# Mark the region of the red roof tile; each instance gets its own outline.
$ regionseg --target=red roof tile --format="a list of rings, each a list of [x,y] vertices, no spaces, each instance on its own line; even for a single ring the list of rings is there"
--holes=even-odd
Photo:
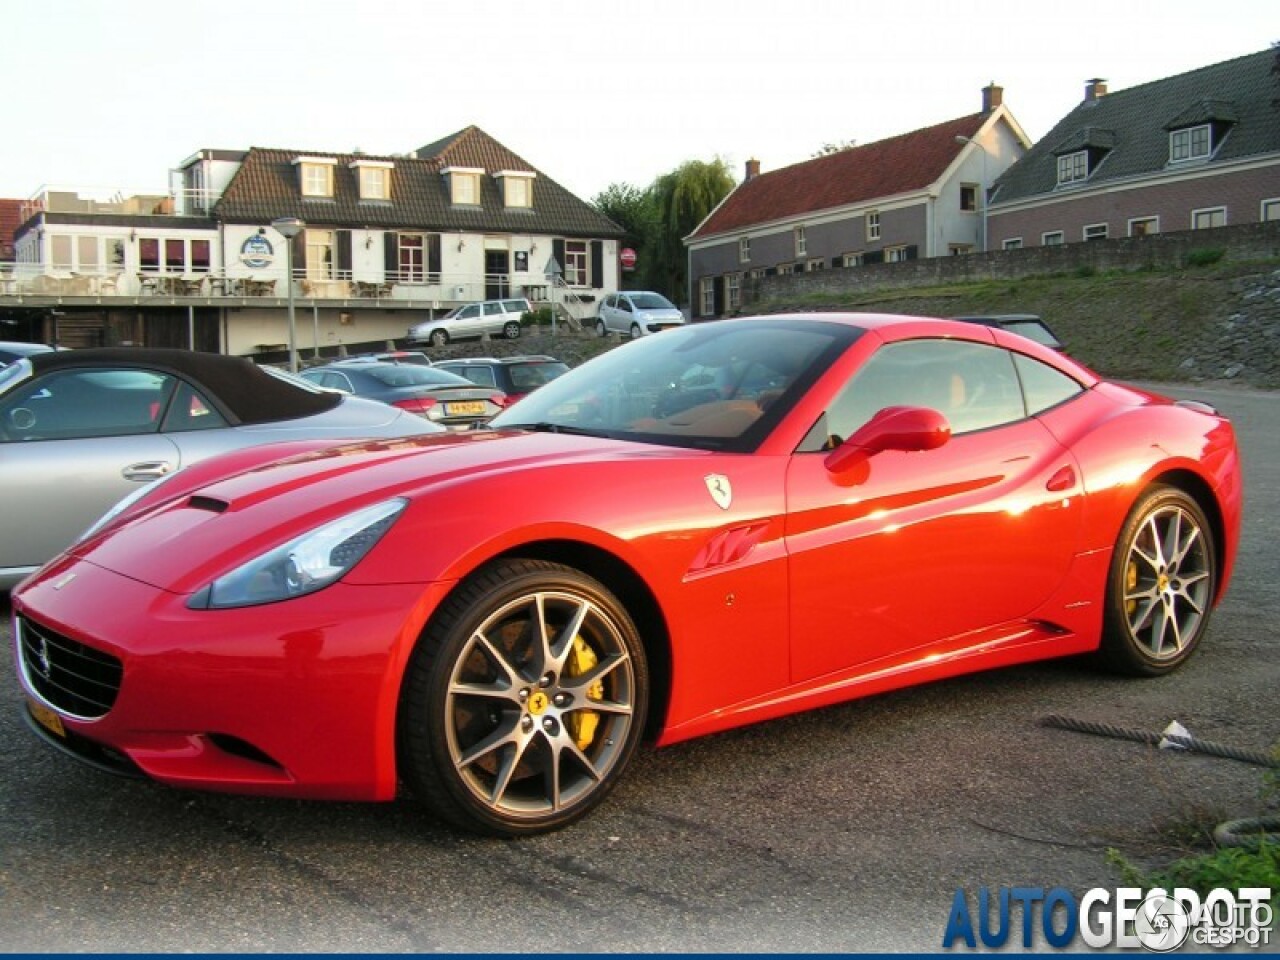
[[[937,181],[963,147],[955,137],[975,135],[989,115],[979,113],[761,174],[741,184],[692,236],[696,238],[740,230],[746,227],[853,204],[864,203],[921,189]]]

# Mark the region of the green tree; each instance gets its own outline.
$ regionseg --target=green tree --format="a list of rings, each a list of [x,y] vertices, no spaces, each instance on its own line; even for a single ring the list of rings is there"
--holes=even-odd
[[[653,254],[655,272],[652,276],[654,288],[664,293],[675,302],[683,304],[688,302],[687,279],[687,254],[683,241],[736,185],[725,159],[718,157],[709,162],[692,160],[657,178],[650,189],[656,209],[657,223]]]
[[[623,277],[622,287],[631,289],[646,288],[652,285],[654,262],[654,246],[657,229],[657,212],[651,189],[641,189],[631,184],[614,182],[597,195],[590,203],[596,210],[620,226],[626,232],[620,243],[637,251],[637,270]]]

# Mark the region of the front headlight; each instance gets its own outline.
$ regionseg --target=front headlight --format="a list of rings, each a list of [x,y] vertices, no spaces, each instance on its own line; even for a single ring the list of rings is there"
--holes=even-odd
[[[246,563],[215,581],[192,596],[187,605],[190,609],[217,609],[266,604],[305,595],[320,590],[336,581],[356,565],[388,530],[407,505],[407,500],[396,498],[354,512],[311,531]]]

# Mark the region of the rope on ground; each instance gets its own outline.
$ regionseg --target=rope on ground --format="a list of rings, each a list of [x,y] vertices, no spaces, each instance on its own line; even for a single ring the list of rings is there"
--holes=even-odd
[[[1271,768],[1280,768],[1280,759],[1266,752],[1219,744],[1173,733],[1152,733],[1056,715],[1048,715],[1040,721],[1041,725],[1095,735],[1141,742],[1157,747],[1162,743],[1194,752]]]
[[[1221,824],[1214,830],[1214,839],[1221,846],[1252,847],[1261,845],[1264,841],[1268,843],[1280,843],[1280,816],[1271,816],[1233,820]]]

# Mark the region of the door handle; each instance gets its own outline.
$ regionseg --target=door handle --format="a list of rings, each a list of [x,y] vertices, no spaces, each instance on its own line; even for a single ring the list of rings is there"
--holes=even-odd
[[[1046,489],[1051,492],[1062,492],[1073,488],[1077,483],[1076,472],[1072,466],[1068,465],[1062,467],[1053,474],[1046,483]]]
[[[138,482],[146,482],[160,478],[170,473],[174,467],[166,461],[150,461],[135,463],[122,468],[121,475],[128,480]]]

